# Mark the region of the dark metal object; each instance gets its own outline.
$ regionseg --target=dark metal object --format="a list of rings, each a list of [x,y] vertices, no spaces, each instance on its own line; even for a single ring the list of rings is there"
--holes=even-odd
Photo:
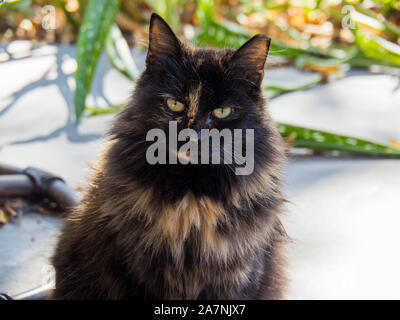
[[[13,174],[22,174],[23,172],[23,170],[13,166],[2,164],[0,164],[0,175]]]
[[[77,205],[81,199],[80,195],[73,189],[67,186],[63,179],[45,171],[34,168],[28,168],[24,170],[8,165],[0,164],[0,197],[19,197],[37,195],[50,198],[56,202],[60,207],[66,209]],[[38,300],[45,299],[49,295],[51,288],[47,286],[43,286],[11,297],[6,294],[0,293],[0,300]]]
[[[14,197],[27,196],[31,195],[34,189],[34,185],[32,181],[26,176],[21,174],[19,175],[14,174],[10,175],[0,175],[0,197]]]
[[[55,201],[60,207],[65,208],[72,207],[79,203],[80,197],[76,191],[66,185],[61,178],[39,169],[33,168],[28,168],[24,170],[0,164],[0,197],[6,197],[27,196],[36,194],[45,197],[49,197]]]
[[[5,300],[14,300],[14,299],[6,294],[2,293],[0,293],[0,301]]]
[[[54,182],[58,180],[64,182],[62,178],[56,176],[50,173],[36,168],[31,167],[27,167],[23,172],[23,174],[24,174],[30,178],[34,184],[35,190],[33,190],[37,193],[44,195],[48,192],[49,188],[50,185]]]
[[[81,198],[80,194],[73,189],[66,185],[63,181],[57,180],[56,180],[49,186],[48,191],[48,193],[58,204],[60,206],[63,208],[68,208],[76,206],[81,200]]]

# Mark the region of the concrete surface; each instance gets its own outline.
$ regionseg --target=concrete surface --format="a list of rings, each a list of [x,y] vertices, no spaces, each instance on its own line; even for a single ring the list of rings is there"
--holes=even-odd
[[[284,220],[285,227],[292,239],[288,252],[290,286],[288,294],[289,299],[386,298],[400,298],[400,259],[399,255],[400,229],[399,195],[400,191],[400,160],[378,159],[337,159],[295,157],[287,167],[286,195],[290,201]],[[73,79],[75,47],[61,46],[37,49],[18,55],[31,57],[0,63],[0,161],[22,167],[29,165],[45,168],[64,177],[71,186],[84,186],[91,164],[101,149],[103,137],[114,115],[87,117],[78,128],[71,121],[74,83]],[[393,92],[398,80],[384,75],[374,75],[355,70],[344,79],[308,90],[282,96],[270,102],[270,110],[274,119],[372,139],[386,143],[391,139],[400,140],[400,92]],[[0,227],[0,290],[13,295],[39,285],[48,278],[48,258],[51,254],[62,221],[58,218],[41,216],[33,213],[27,215],[18,223]],[[107,57],[102,56],[88,104],[101,105],[124,103],[132,90],[132,84],[110,67]],[[303,75],[291,68],[266,71],[266,78],[288,82]],[[135,59],[142,68],[144,53],[135,52]],[[0,51],[5,52],[6,47],[2,45]]]

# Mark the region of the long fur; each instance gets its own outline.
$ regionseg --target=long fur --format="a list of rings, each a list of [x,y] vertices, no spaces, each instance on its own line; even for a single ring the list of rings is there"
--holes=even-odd
[[[153,14],[150,33],[150,46],[145,70],[138,81],[131,103],[120,113],[111,129],[107,146],[95,167],[87,191],[81,204],[75,208],[66,221],[53,261],[56,271],[56,289],[53,294],[54,299],[282,299],[285,283],[283,248],[287,239],[278,217],[285,203],[281,191],[282,168],[285,158],[283,143],[265,108],[265,102],[260,88],[269,42],[262,36],[251,40],[239,50],[227,49],[222,50],[195,48],[179,42],[166,24],[160,17]],[[205,127],[221,129],[252,128],[255,133],[255,171],[249,176],[236,176],[231,165],[151,165],[146,162],[146,151],[150,143],[145,141],[146,133],[153,128],[167,129],[170,120],[178,121],[178,129],[189,127],[196,129]],[[211,111],[222,105],[235,105],[235,112],[228,120],[205,122]],[[165,96],[173,96],[186,104],[187,112],[177,115],[170,112],[165,106]]]

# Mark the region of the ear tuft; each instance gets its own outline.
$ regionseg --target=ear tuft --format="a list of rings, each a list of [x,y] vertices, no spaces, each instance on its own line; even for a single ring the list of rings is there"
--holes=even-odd
[[[153,13],[151,17],[150,23],[149,36],[149,47],[146,59],[146,64],[151,64],[158,63],[162,64],[164,60],[173,56],[179,56],[181,51],[181,46],[179,41],[175,35],[172,30],[162,17],[155,13]]]
[[[249,80],[259,86],[264,76],[264,67],[268,53],[271,39],[264,35],[258,34],[253,37],[244,44],[236,51],[232,57],[231,62],[234,68],[238,70]]]

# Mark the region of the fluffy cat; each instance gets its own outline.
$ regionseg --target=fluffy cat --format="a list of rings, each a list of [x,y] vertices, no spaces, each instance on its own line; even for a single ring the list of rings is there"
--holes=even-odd
[[[51,298],[56,299],[280,299],[284,297],[285,279],[283,249],[287,239],[278,217],[285,202],[281,192],[282,165],[285,161],[284,144],[266,110],[261,88],[270,39],[263,35],[256,35],[237,50],[223,49],[199,48],[180,42],[162,18],[153,13],[150,24],[150,40],[145,69],[137,83],[131,103],[119,114],[111,129],[107,147],[95,168],[83,201],[73,211],[65,223],[53,261],[56,271],[56,288]],[[146,151],[151,142],[146,141],[146,133],[153,128],[160,128],[168,132],[168,121],[177,121],[179,129],[190,127],[197,131],[203,128],[230,129],[254,129],[254,171],[249,175],[236,175],[232,169],[235,165],[156,164],[151,166],[146,160]],[[229,115],[223,118],[214,116],[215,109],[229,106]]]

